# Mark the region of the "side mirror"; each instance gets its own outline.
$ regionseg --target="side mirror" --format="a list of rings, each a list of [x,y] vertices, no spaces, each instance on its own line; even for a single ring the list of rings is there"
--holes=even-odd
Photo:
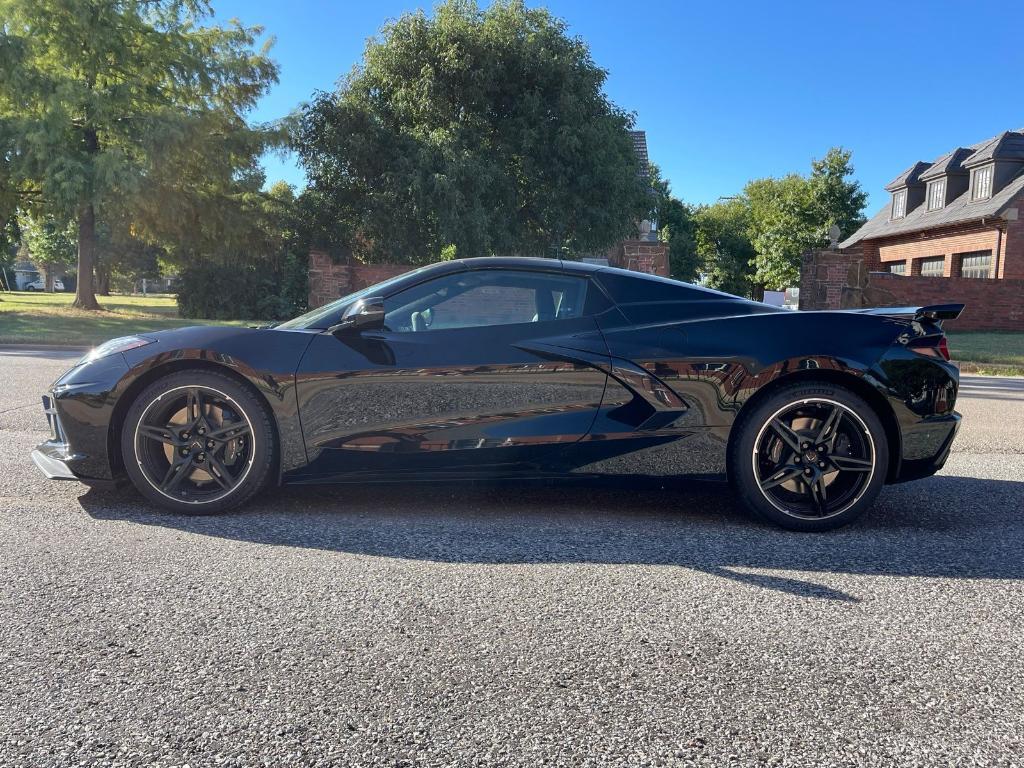
[[[365,330],[380,330],[384,328],[384,318],[385,314],[383,297],[367,297],[356,302],[348,308],[339,322],[327,330],[334,335],[359,332]]]

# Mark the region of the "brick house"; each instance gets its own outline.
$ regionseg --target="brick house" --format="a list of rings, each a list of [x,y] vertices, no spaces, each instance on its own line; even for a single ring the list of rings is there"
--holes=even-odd
[[[1024,221],[1020,216],[1024,203],[1024,129],[1005,132],[973,146],[956,148],[932,162],[916,162],[884,187],[892,196],[884,208],[839,246],[839,250],[859,250],[866,269],[900,275],[977,279],[1024,279]]]

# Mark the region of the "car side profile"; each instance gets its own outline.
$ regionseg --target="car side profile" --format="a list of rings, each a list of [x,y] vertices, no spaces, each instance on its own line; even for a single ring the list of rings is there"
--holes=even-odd
[[[46,286],[45,279],[41,277],[33,281],[26,283],[21,290],[32,292],[37,291],[46,291]],[[55,278],[53,282],[53,291],[64,291],[64,285],[61,279]]]
[[[192,514],[216,513],[242,504],[267,485],[593,476],[727,478],[748,510],[763,519],[794,530],[827,530],[854,520],[869,508],[885,484],[925,477],[943,467],[961,419],[955,408],[959,371],[949,363],[941,322],[959,316],[963,305],[827,312],[793,312],[668,279],[577,262],[526,258],[479,258],[443,262],[404,274],[269,328],[193,327],[116,339],[95,349],[58,380],[43,400],[53,435],[32,453],[36,464],[48,477],[92,483],[130,481],[144,497],[171,510]]]

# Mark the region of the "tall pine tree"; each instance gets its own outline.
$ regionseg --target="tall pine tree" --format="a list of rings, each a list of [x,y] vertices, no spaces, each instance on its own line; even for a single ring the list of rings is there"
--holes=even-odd
[[[28,204],[76,225],[78,258],[76,307],[98,309],[93,284],[98,222],[106,206],[158,206],[162,196],[180,197],[182,180],[200,188],[211,174],[213,187],[224,187],[238,172],[251,172],[266,144],[279,138],[276,132],[248,126],[243,116],[277,77],[277,67],[263,50],[254,48],[260,28],[209,25],[212,9],[205,0],[0,0],[0,136],[7,144],[9,185]],[[182,162],[181,174],[166,162]],[[218,216],[216,208],[207,207],[204,215]]]

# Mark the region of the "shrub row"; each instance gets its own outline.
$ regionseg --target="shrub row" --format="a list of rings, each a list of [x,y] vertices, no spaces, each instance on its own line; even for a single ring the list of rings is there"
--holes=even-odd
[[[287,319],[305,311],[307,302],[307,265],[305,260],[286,255],[275,269],[263,264],[232,265],[216,263],[205,263],[189,266],[180,273],[181,280],[177,300],[180,316],[188,318],[226,320],[235,319],[272,321]]]

